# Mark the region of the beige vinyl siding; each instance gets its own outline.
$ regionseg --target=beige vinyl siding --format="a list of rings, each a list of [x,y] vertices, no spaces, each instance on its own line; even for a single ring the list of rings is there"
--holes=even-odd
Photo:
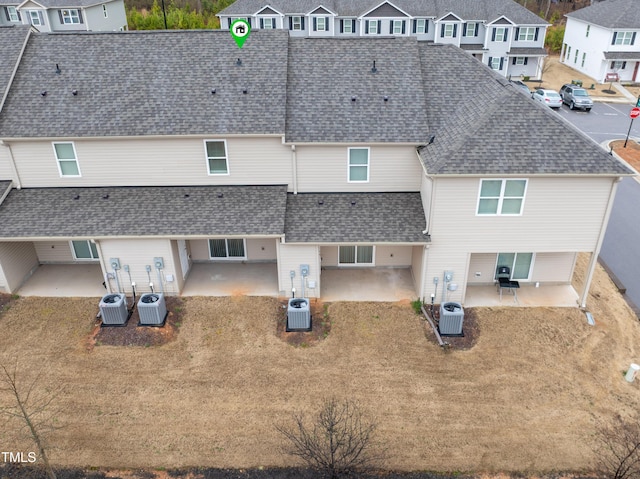
[[[425,253],[425,246],[412,246],[411,266],[411,270],[416,292],[416,293],[420,298],[420,290],[422,282],[423,274],[422,268],[423,264],[423,256]]]
[[[0,145],[0,180],[15,180],[12,167],[10,161],[9,149],[5,145]],[[2,11],[0,14],[4,14]]]
[[[147,264],[151,266],[150,280],[154,285],[154,291],[159,292],[163,291],[168,294],[175,294],[179,292],[178,287],[177,276],[181,270],[174,264],[174,253],[169,239],[133,239],[121,240],[113,239],[99,241],[107,273],[113,272],[109,262],[111,258],[118,258],[121,266],[118,275],[121,287],[127,292],[131,292],[131,281],[136,282],[136,290],[142,293],[150,291],[149,284],[149,277],[145,268]],[[163,257],[164,267],[162,271],[162,289],[159,284],[158,273],[154,264],[154,257]],[[173,282],[167,282],[166,275],[173,275]],[[129,265],[131,277],[124,270],[125,265]],[[110,280],[111,287],[114,291],[116,287],[115,280]]]
[[[298,192],[339,192],[362,191],[378,192],[385,191],[420,191],[422,170],[414,146],[370,146],[369,167],[369,182],[348,183],[348,147],[367,147],[367,145],[350,144],[342,146],[300,145],[296,146]]]
[[[477,216],[476,212],[480,178],[438,178],[433,185],[436,189],[433,211],[432,238],[427,269],[427,278],[440,277],[437,300],[441,299],[443,274],[446,269],[454,272],[453,282],[458,284],[458,290],[449,294],[448,299],[461,302],[468,280],[474,282],[475,265],[470,262],[471,254],[506,252],[561,253],[571,253],[594,250],[602,223],[612,184],[613,178],[594,178],[557,177],[553,178],[529,178],[522,216]]]
[[[189,240],[189,247],[192,261],[197,262],[209,261],[210,260],[208,244],[208,240],[203,239],[201,240]]]
[[[184,286],[185,281],[183,277],[182,267],[180,259],[178,246],[177,241],[173,240],[170,242],[171,246],[171,258],[173,266],[174,264],[175,276],[174,280],[177,285],[177,293],[181,292]]]
[[[339,255],[339,246],[323,246],[320,248],[321,262],[321,267],[337,267],[338,263]]]
[[[74,142],[79,166],[82,177],[61,179],[51,141],[12,142],[14,157],[24,187],[79,186],[116,186],[238,184],[292,184],[291,159],[291,150],[281,144],[281,138],[226,138],[229,175],[209,175],[205,152],[204,140],[217,138],[121,139],[79,140]]]
[[[534,258],[534,262],[531,274],[531,282],[547,282],[570,283],[572,278],[575,263],[577,255],[576,253],[537,253]]]
[[[401,245],[375,245],[374,258],[374,265],[382,267],[407,267],[411,265],[412,259],[412,247]],[[320,250],[321,251],[322,267],[338,267],[339,246],[322,246]]]
[[[75,262],[69,241],[56,241],[54,242],[35,242],[34,245],[38,259],[40,263],[68,263]]]
[[[305,285],[306,297],[319,297],[320,293],[320,260],[319,247],[314,245],[294,245],[278,243],[278,270],[280,295],[290,297],[291,293],[291,284],[290,271],[295,271],[295,277],[293,281],[297,296],[301,294],[302,282],[301,284],[302,277],[300,273],[300,265],[305,264],[309,265],[309,275],[307,278],[307,286],[309,281],[316,281],[316,289],[310,289]]]
[[[26,280],[38,266],[38,260],[35,248],[31,242],[21,243],[4,242],[0,244],[0,288],[8,293],[12,293],[19,289]]]
[[[271,262],[277,260],[277,240],[274,238],[247,238],[245,241],[245,252],[247,256],[247,261],[263,262]],[[192,260],[198,262],[211,261],[208,242],[207,238],[200,240],[189,240]]]
[[[425,223],[427,230],[430,230],[430,226],[432,226],[428,224],[429,219],[429,215],[431,204],[431,198],[433,187],[433,180],[422,173],[421,176],[421,182],[420,191],[423,208],[425,215]]]

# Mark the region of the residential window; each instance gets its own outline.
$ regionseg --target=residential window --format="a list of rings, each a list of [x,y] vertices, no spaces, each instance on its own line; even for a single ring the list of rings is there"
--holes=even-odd
[[[44,24],[44,16],[41,10],[30,10],[29,12],[30,16],[31,24],[35,26],[43,26]]]
[[[339,246],[339,265],[374,265],[374,246]]]
[[[326,17],[314,17],[315,30],[318,31],[328,31],[328,22]]]
[[[392,28],[392,32],[391,33],[395,35],[399,34],[403,34],[405,29],[404,28],[404,21],[400,20],[392,20],[391,23]]]
[[[497,256],[496,275],[499,267],[506,266],[510,268],[511,274],[510,280],[528,280],[530,277],[531,268],[533,261],[534,253],[499,253]]]
[[[105,4],[102,5],[103,13],[104,18],[108,18],[107,5]]]
[[[74,257],[77,260],[95,260],[99,259],[99,257],[96,245],[92,242],[87,240],[83,240],[81,241],[71,241],[71,244]]]
[[[574,64],[577,63],[578,55],[579,55],[579,51],[580,50],[576,49],[574,55]]]
[[[414,32],[412,33],[423,34],[427,33],[427,26],[428,24],[426,19],[418,19],[414,20],[414,29],[413,27]]]
[[[493,29],[492,38],[493,41],[506,41],[507,39],[507,28],[503,27],[498,27]]]
[[[377,20],[367,20],[365,24],[365,33],[368,34],[378,34],[379,32],[379,21]]]
[[[242,239],[209,239],[209,245],[210,259],[246,259],[245,246],[245,241]]]
[[[444,24],[443,27],[443,32],[442,37],[445,38],[451,38],[455,37],[455,25],[453,24]]]
[[[628,32],[614,32],[612,44],[615,45],[633,45],[635,41],[635,32],[631,32],[627,31]]]
[[[464,35],[466,37],[474,37],[477,35],[477,31],[478,25],[476,22],[469,22],[465,24],[465,28]]]
[[[520,215],[522,211],[527,183],[527,179],[496,179],[486,180],[482,179],[480,183],[480,188],[477,211],[477,215]]]
[[[571,46],[567,46],[567,51],[566,56],[565,58],[567,62],[569,61],[571,52]]]
[[[526,57],[516,57],[515,60],[514,65],[526,65]]]
[[[590,25],[587,25],[586,30],[586,37],[589,37],[590,29]]]
[[[295,16],[291,18],[291,27],[290,29],[295,31],[299,31],[303,30],[302,23],[302,17],[300,16]]]
[[[624,69],[626,66],[626,61],[614,61],[612,62],[611,63],[611,69],[616,70]]]
[[[72,142],[66,142],[64,143],[53,143],[53,145],[56,157],[60,175],[62,177],[77,177],[81,176],[76,154],[75,147]]]
[[[227,161],[226,140],[206,140],[205,145],[208,171],[209,175],[224,175],[229,174]]]
[[[261,18],[260,21],[260,28],[263,29],[275,29],[275,18]]]
[[[534,41],[536,38],[536,32],[537,28],[535,27],[520,27],[518,31],[518,36],[517,40],[520,41]]]
[[[489,60],[489,66],[494,70],[502,70],[503,66],[503,58],[501,57],[490,57]]]
[[[20,19],[19,15],[15,6],[7,6],[6,9],[7,15],[7,19],[11,22],[18,22],[21,20]]]
[[[583,52],[581,64],[581,67],[584,67],[585,62],[586,58],[586,52]]]
[[[65,10],[61,10],[62,24],[80,24],[80,18],[79,13],[77,9],[69,9]]]
[[[369,148],[349,148],[348,152],[349,156],[348,161],[348,182],[369,182]]]
[[[351,34],[354,33],[355,27],[355,20],[353,19],[345,19],[341,20],[341,33]]]

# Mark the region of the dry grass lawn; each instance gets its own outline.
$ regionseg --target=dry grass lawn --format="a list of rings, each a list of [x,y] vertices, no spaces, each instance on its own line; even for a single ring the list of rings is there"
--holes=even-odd
[[[42,387],[66,387],[58,402],[66,411],[56,419],[65,427],[51,435],[51,459],[55,464],[109,467],[174,467],[195,465],[221,467],[285,466],[294,464],[280,452],[281,439],[274,431],[274,423],[289,419],[292,411],[313,409],[325,395],[355,398],[376,415],[381,436],[390,447],[389,469],[406,470],[521,471],[527,473],[589,469],[595,420],[631,414],[640,408],[640,382],[626,384],[622,375],[632,361],[640,362],[640,325],[602,269],[598,268],[589,304],[597,323],[593,328],[578,309],[489,308],[476,310],[480,331],[479,342],[468,351],[444,351],[437,346],[424,322],[404,303],[334,303],[327,309],[333,323],[329,337],[310,347],[293,347],[276,336],[277,301],[267,298],[184,298],[184,318],[176,340],[159,347],[86,346],[97,307],[97,299],[19,299],[0,318],[0,359],[7,361],[18,355],[22,372],[28,377],[43,369]],[[0,442],[5,450],[34,450],[27,441],[15,437],[15,423],[0,424]],[[0,396],[0,405],[10,399]]]

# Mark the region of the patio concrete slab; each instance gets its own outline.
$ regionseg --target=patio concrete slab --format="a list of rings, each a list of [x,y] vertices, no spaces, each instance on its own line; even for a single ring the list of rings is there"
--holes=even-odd
[[[464,305],[466,307],[509,306],[526,307],[577,307],[579,296],[571,285],[543,285],[538,288],[533,285],[521,284],[521,288],[517,290],[517,297],[507,291],[503,291],[502,300],[495,286],[484,285],[482,286],[468,286],[466,293]]]
[[[321,299],[328,302],[337,301],[386,301],[415,300],[417,296],[410,268],[344,268],[340,269],[323,269],[321,275]]]
[[[182,296],[230,296],[237,295],[260,296],[278,296],[278,284],[277,265],[273,263],[230,263],[199,263],[193,264],[182,292]]]
[[[96,263],[89,263],[85,264],[66,264],[62,265],[52,264],[44,264],[39,266],[33,274],[16,293],[21,296],[66,297],[101,297],[108,292],[103,285],[103,278],[100,265]]]

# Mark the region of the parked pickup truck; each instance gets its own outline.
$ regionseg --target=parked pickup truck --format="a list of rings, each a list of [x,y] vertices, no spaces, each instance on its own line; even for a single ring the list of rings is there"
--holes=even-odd
[[[571,110],[578,108],[589,112],[593,106],[593,102],[585,89],[579,86],[570,84],[566,84],[561,87],[559,94],[562,98],[563,103],[569,105]]]

